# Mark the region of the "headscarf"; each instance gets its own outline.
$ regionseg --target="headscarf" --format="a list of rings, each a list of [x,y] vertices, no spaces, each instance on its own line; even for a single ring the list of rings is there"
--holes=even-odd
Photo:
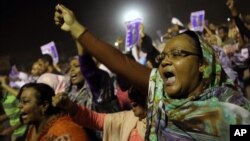
[[[55,93],[56,94],[61,92],[65,92],[65,90],[68,84],[64,76],[63,75],[59,75],[50,73],[46,73],[42,75],[38,78],[37,83],[44,83],[48,85],[52,88],[54,89]]]
[[[171,99],[164,90],[163,85],[163,81],[157,69],[153,69],[150,77],[148,101],[148,112],[147,123],[146,140],[154,141],[161,140],[185,140],[183,141],[192,140],[229,140],[229,124],[250,124],[250,102],[240,93],[233,89],[233,82],[225,74],[220,64],[218,57],[214,52],[213,48],[206,43],[199,35],[196,35],[197,41],[199,40],[199,42],[203,56],[203,64],[205,65],[203,75],[203,80],[204,84],[203,91],[201,94],[183,99]],[[183,33],[189,35],[190,31]]]

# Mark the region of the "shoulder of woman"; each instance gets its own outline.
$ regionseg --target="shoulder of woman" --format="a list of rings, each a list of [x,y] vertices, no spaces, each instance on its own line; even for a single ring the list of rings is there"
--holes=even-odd
[[[66,135],[70,137],[72,139],[70,140],[75,140],[77,138],[81,140],[84,138],[86,138],[86,134],[82,128],[80,126],[73,122],[73,121],[68,115],[65,115],[58,117],[55,121],[51,126],[49,130],[48,131],[47,136],[53,136],[58,137]]]

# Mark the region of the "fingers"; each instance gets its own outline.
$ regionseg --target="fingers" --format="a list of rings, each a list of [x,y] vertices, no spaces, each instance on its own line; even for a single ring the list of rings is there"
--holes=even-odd
[[[234,1],[233,0],[229,0],[226,2],[226,6],[227,5],[229,9],[232,9],[234,5]]]
[[[57,94],[53,97],[52,98],[52,104],[54,107],[58,107],[64,109],[66,108],[63,106],[67,105],[69,100],[66,94],[67,93],[59,93]]]
[[[71,11],[63,5],[62,4],[58,4],[56,7],[56,11],[59,11],[63,13],[68,13],[66,12]]]
[[[139,31],[141,35],[144,34],[144,24],[142,22],[139,27]]]
[[[55,24],[60,26],[64,24],[64,15],[66,15],[70,12],[72,12],[64,6],[60,4],[58,4],[55,9],[56,9],[54,16],[54,18]]]
[[[60,4],[58,4],[55,9],[56,9],[54,17],[55,24],[59,26],[60,26],[61,29],[65,31],[69,31],[71,30],[71,26],[75,23],[76,20],[74,16],[74,13],[70,10],[64,6]]]
[[[204,26],[206,22],[205,21],[204,19],[202,22],[203,27]]]
[[[56,7],[56,11],[62,15],[69,15],[67,14],[73,15],[73,12],[69,9],[63,5],[62,4],[58,4]]]
[[[58,25],[63,24],[61,22],[62,16],[57,10],[54,15],[54,20],[56,25]]]
[[[59,93],[53,97],[52,98],[52,104],[54,107],[58,107],[60,104],[62,100],[63,94],[61,93]]]
[[[60,13],[66,12],[66,11],[65,7],[61,4],[57,4],[55,8],[57,12],[58,11]]]
[[[7,84],[7,76],[0,76],[0,85]]]
[[[61,26],[64,24],[64,20],[62,16],[63,15],[61,15],[57,13],[55,13],[55,15],[54,20],[56,25]]]

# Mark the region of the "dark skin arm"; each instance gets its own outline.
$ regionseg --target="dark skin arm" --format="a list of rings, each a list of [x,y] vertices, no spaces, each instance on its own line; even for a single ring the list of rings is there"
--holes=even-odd
[[[151,70],[141,65],[135,61],[127,57],[118,50],[113,47],[110,45],[98,39],[89,32],[85,32],[87,33],[81,35],[78,39],[79,42],[84,45],[86,50],[105,65],[111,70],[121,76],[125,78],[129,81],[134,85],[141,89],[144,93],[147,92],[148,85],[150,73]]]
[[[135,61],[127,57],[118,50],[110,45],[99,39],[89,32],[87,31],[86,33],[86,28],[82,25],[76,20],[73,12],[64,6],[62,5],[57,5],[54,19],[56,24],[60,26],[62,30],[67,31],[69,31],[74,38],[78,39],[79,42],[84,48],[87,52],[97,59],[115,73],[125,78],[129,81],[135,86],[139,88],[143,93],[143,94],[147,94],[149,79],[151,69],[141,65]]]

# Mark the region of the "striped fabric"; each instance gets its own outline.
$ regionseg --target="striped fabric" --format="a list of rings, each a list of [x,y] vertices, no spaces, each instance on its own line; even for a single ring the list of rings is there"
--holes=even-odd
[[[19,115],[20,117],[20,111],[18,107],[17,108],[18,101],[15,96],[7,92],[6,91],[3,95],[3,99],[2,97],[1,102],[3,106],[5,113],[9,118],[10,125],[13,126],[19,124],[20,122]],[[27,126],[21,126],[21,127],[14,131],[13,136],[19,137],[23,135],[25,133],[26,127]]]

